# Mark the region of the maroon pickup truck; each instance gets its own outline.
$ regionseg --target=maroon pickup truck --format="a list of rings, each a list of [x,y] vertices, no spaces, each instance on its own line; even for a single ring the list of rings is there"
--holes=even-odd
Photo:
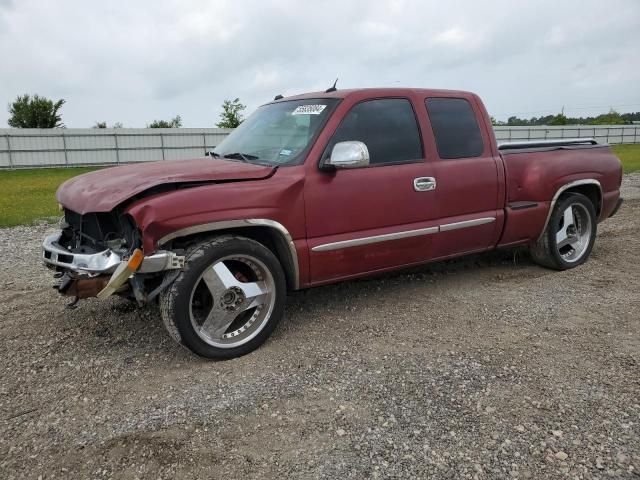
[[[122,296],[143,305],[159,300],[161,316],[172,337],[196,353],[209,358],[230,358],[250,352],[266,340],[282,316],[287,292],[423,263],[515,245],[529,245],[533,260],[546,267],[562,270],[578,266],[588,258],[596,236],[597,223],[613,215],[620,206],[621,164],[607,146],[585,138],[497,145],[487,113],[479,97],[469,92],[419,89],[365,89],[330,91],[275,99],[255,112],[205,158],[114,167],[78,176],[61,185],[56,196],[64,211],[61,232],[44,239],[44,263],[56,271],[59,292],[76,298]]]

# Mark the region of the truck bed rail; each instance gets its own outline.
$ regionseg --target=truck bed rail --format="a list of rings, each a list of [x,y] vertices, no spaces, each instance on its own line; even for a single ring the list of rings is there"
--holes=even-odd
[[[596,145],[599,143],[593,138],[569,138],[565,139],[541,140],[510,142],[498,143],[498,150],[506,150],[529,149],[534,148],[557,147],[567,146],[590,145]]]

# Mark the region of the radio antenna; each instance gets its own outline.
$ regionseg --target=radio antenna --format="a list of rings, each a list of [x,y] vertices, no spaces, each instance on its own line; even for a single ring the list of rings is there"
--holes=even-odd
[[[332,87],[329,88],[324,92],[327,93],[333,92],[337,90],[336,86],[337,84],[338,79],[337,77]]]

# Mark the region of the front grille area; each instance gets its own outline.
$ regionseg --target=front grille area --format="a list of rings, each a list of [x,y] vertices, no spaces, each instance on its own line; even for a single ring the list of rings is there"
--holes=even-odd
[[[97,242],[102,242],[117,237],[120,233],[120,227],[117,217],[112,213],[90,213],[82,215],[67,209],[65,211],[65,222],[72,227],[74,231],[81,232],[85,236],[89,237]]]
[[[62,235],[59,242],[64,248],[70,248],[75,253],[93,253],[104,250],[109,247],[108,242],[113,242],[122,239],[124,244],[127,243],[125,239],[131,231],[126,221],[121,222],[121,218],[115,212],[99,213],[89,213],[82,215],[69,209],[65,209],[64,214],[64,221]]]

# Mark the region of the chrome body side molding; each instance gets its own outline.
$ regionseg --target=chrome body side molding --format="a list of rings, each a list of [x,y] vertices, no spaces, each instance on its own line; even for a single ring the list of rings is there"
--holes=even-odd
[[[373,236],[366,237],[323,244],[313,247],[311,250],[315,252],[322,252],[358,246],[419,236],[432,234],[459,229],[472,227],[489,223],[495,222],[496,217],[486,217],[471,220],[458,222],[431,227]]]
[[[376,243],[424,235],[433,234],[438,232],[438,227],[430,227],[426,228],[400,232],[373,236],[324,244],[313,247],[312,250],[317,252],[328,251],[351,247],[359,246]]]
[[[293,268],[293,289],[299,289],[299,270],[297,252],[292,238],[289,232],[283,225],[276,221],[268,219],[242,219],[240,220],[233,220],[214,222],[187,227],[170,233],[159,239],[157,243],[158,247],[174,239],[194,234],[236,228],[243,228],[255,226],[264,226],[276,230],[280,236],[284,239],[288,248]]]
[[[441,232],[455,230],[459,229],[472,227],[489,223],[495,222],[496,218],[494,217],[486,217],[465,221],[457,222],[441,225],[439,228]]]
[[[540,239],[544,233],[550,220],[553,210],[558,199],[562,193],[571,188],[581,185],[588,185],[592,184],[597,186],[599,190],[600,194],[600,201],[602,206],[603,200],[603,194],[601,185],[599,181],[594,179],[582,179],[580,180],[572,181],[560,187],[555,194],[551,202],[547,216],[544,224],[538,239]]]

